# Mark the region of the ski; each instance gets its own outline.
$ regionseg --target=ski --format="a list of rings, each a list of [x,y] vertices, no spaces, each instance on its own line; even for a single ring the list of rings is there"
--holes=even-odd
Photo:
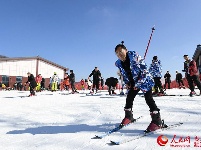
[[[87,93],[86,96],[101,96],[103,94],[97,93]]]
[[[168,126],[161,129],[160,129],[146,133],[144,132],[137,135],[131,138],[128,138],[124,140],[118,141],[111,141],[110,140],[111,144],[116,145],[118,145],[130,142],[144,137],[147,136],[160,132],[166,130],[176,127],[180,126],[184,123],[180,122],[178,123],[176,123]]]
[[[196,94],[192,96],[191,96],[188,94],[184,95],[186,94],[181,95],[183,94],[167,94],[163,96],[188,96],[192,97],[196,96],[200,96],[200,94]]]
[[[34,95],[30,96],[29,95],[25,96],[18,96],[22,98],[29,97],[34,97],[38,95]]]
[[[118,126],[112,129],[107,132],[106,132],[101,135],[95,135],[95,137],[101,139],[105,137],[110,135],[111,134],[120,130],[136,122],[141,118],[143,117],[141,116],[137,118],[132,122],[124,126]]]

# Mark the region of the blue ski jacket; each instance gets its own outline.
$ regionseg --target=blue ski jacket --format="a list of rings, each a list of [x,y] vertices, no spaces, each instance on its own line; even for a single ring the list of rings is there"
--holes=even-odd
[[[129,51],[127,52],[129,57],[130,63],[130,67],[132,76],[135,83],[135,85],[134,87],[141,90],[141,91],[145,93],[146,92],[150,90],[151,90],[154,85],[154,82],[150,74],[147,69],[147,66],[144,61],[141,57],[142,56],[138,55],[135,51]],[[122,73],[124,83],[127,84],[129,83],[128,75],[127,74],[123,67],[120,59],[118,59],[115,63],[115,65],[119,68],[121,75]]]
[[[161,61],[159,60],[155,61],[152,61],[152,63],[149,68],[149,71],[153,78],[158,77],[162,77],[162,68]]]

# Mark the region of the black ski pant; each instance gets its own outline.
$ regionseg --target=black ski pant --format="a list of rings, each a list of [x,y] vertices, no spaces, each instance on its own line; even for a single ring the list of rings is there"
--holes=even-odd
[[[92,90],[94,91],[95,88],[97,92],[98,89],[99,91],[99,80],[93,80],[93,86]]]
[[[35,95],[34,89],[32,85],[30,83],[29,87],[30,89],[30,93],[31,95]]]
[[[158,92],[158,87],[161,92],[162,90],[162,88],[161,77],[154,77],[155,86],[154,84],[155,93],[156,92]]]
[[[180,79],[176,82],[178,82],[180,88],[181,85],[181,83],[183,87],[184,85],[183,81],[184,80]]]
[[[115,87],[114,87],[110,85],[109,87],[108,85],[108,90],[109,94],[114,94],[114,91]]]
[[[76,82],[72,82],[70,83],[72,91],[73,92],[75,92],[76,91],[74,83]]]
[[[168,89],[170,89],[170,81],[165,81],[164,88],[165,90],[166,88],[167,83],[168,85]]]
[[[148,106],[150,110],[150,112],[156,111],[160,111],[160,110],[157,106],[153,98],[152,94],[152,90],[150,90],[145,93],[144,94],[145,99],[146,103]],[[133,88],[129,90],[127,95],[125,109],[129,109],[130,107],[132,110],[133,104],[133,102],[136,96],[140,90],[138,89],[139,90],[134,90]]]
[[[65,90],[69,91],[67,90],[69,90],[69,85],[64,85]]]
[[[201,84],[199,80],[198,81],[198,76],[196,75],[190,76],[189,74],[187,75],[186,76],[189,86],[189,89],[192,91],[194,91],[195,87],[194,88],[194,84],[197,85],[198,88],[201,92]]]

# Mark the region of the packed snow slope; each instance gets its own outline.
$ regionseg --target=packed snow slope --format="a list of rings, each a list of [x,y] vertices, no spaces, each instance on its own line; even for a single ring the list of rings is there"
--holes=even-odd
[[[108,92],[104,91],[93,96],[86,96],[87,91],[82,91],[78,94],[73,94],[65,95],[66,91],[60,91],[56,92],[44,91],[36,94],[38,96],[26,97],[30,93],[27,91],[0,91],[0,150],[86,150],[130,150],[137,149],[141,150],[180,149],[201,149],[201,121],[201,96],[189,97],[189,89],[171,89],[166,91],[167,94],[180,94],[186,96],[173,96],[153,97],[160,109],[162,119],[164,119],[166,124],[169,125],[180,122],[184,123],[181,126],[155,133],[151,135],[120,145],[114,145],[110,144],[110,140],[119,141],[125,139],[133,138],[147,128],[151,120],[149,113],[149,109],[145,102],[144,97],[137,95],[134,102],[133,113],[135,118],[142,116],[137,122],[113,134],[102,139],[96,139],[94,135],[100,135],[118,125],[124,117],[125,96],[109,96]],[[161,147],[157,142],[157,138],[162,135],[162,141],[169,141]],[[197,88],[196,90],[197,94],[199,92]]]

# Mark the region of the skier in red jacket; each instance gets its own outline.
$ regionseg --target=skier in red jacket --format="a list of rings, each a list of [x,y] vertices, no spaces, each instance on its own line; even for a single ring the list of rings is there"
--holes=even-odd
[[[184,70],[181,71],[185,72],[185,76],[188,82],[189,86],[189,87],[191,91],[189,95],[191,96],[196,95],[195,91],[193,90],[195,89],[194,84],[197,85],[197,86],[200,91],[200,95],[201,93],[201,84],[199,80],[198,79],[198,70],[196,64],[197,63],[193,60],[189,59],[188,55],[185,55],[183,56],[185,60],[184,65]]]

